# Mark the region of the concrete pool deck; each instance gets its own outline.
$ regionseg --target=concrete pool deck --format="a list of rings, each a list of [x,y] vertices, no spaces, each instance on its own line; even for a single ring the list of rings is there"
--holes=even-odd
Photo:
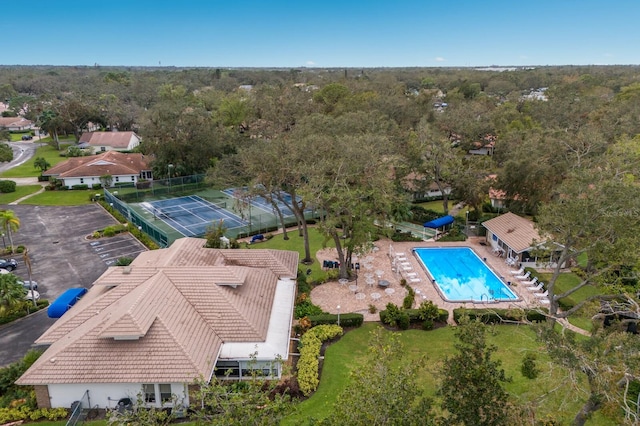
[[[311,293],[311,300],[325,311],[336,314],[340,305],[340,313],[358,312],[364,315],[365,321],[380,321],[378,312],[370,314],[369,305],[375,306],[378,311],[384,309],[387,303],[401,304],[407,292],[400,284],[402,276],[392,270],[392,253],[404,253],[408,264],[404,266],[421,281],[408,283],[416,290],[415,308],[424,300],[431,300],[441,308],[448,310],[450,314],[449,322],[452,322],[453,310],[461,307],[486,308],[528,308],[542,306],[532,292],[518,282],[509,271],[516,270],[507,265],[504,258],[498,257],[490,251],[490,247],[480,244],[485,241],[484,237],[475,237],[463,242],[441,242],[437,241],[415,242],[396,242],[386,239],[376,241],[374,250],[358,258],[361,267],[356,288],[354,290],[355,281],[341,284],[337,281],[328,282],[314,288]],[[510,289],[520,298],[516,301],[472,303],[457,303],[445,301],[428,278],[425,271],[411,250],[417,247],[471,247],[482,259],[486,259],[486,263],[504,282],[511,281]],[[322,249],[316,255],[321,265],[324,260],[337,261],[336,249]],[[381,279],[388,281],[391,291],[378,287],[376,271],[382,271]],[[372,273],[375,283],[371,286],[366,283],[365,273]],[[368,262],[372,266],[369,271],[363,266]]]

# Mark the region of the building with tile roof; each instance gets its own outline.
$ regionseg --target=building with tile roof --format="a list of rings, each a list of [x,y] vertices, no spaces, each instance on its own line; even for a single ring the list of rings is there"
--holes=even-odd
[[[100,177],[109,174],[112,178],[111,187],[124,183],[137,183],[140,179],[152,180],[152,172],[149,163],[149,158],[139,153],[123,153],[115,151],[108,151],[101,154],[93,156],[73,157],[50,168],[41,174],[61,181],[63,185],[70,189],[75,185],[87,184],[90,188],[95,184],[101,184]]]
[[[249,249],[227,250],[204,248],[205,239],[181,238],[165,249],[143,252],[128,267],[111,267],[96,281],[86,295],[37,340],[35,344],[48,345],[47,350],[16,383],[35,387],[39,407],[69,407],[87,391],[92,407],[113,408],[120,398],[129,398],[134,401],[141,393],[149,406],[167,406],[173,394],[181,404],[189,405],[189,387],[197,379],[209,380],[216,376],[228,379],[241,379],[257,367],[265,376],[277,378],[281,376],[281,360],[288,360],[290,335],[295,297],[298,253],[289,251]]]
[[[487,242],[492,248],[495,254],[503,257],[515,259],[526,266],[536,267],[545,266],[551,266],[550,260],[558,257],[552,253],[548,258],[539,258],[531,252],[535,250],[540,250],[544,246],[548,246],[547,242],[548,238],[542,238],[538,232],[533,222],[527,219],[510,212],[509,212],[486,221],[482,223],[483,227],[487,229]],[[554,244],[551,250],[553,252],[558,250],[559,245]]]
[[[0,128],[5,128],[10,131],[17,131],[30,130],[34,128],[34,123],[30,120],[23,117],[0,117]]]
[[[93,153],[97,153],[109,151],[130,151],[139,146],[141,139],[134,131],[116,131],[114,132],[87,132],[83,133],[79,141],[79,144],[92,148]]]

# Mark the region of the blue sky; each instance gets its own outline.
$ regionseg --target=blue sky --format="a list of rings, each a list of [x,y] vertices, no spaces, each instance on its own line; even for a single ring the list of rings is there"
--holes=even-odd
[[[8,2],[2,6],[4,35],[0,56],[0,65],[107,65],[243,67],[368,67],[530,65],[640,64],[640,26],[636,23],[640,12],[640,0],[484,0],[366,0],[285,1],[277,0],[245,1],[241,0],[125,1],[32,0],[26,3]]]

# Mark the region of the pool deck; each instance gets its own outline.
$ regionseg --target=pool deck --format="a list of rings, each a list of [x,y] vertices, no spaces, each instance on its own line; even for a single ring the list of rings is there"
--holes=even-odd
[[[356,286],[355,280],[342,285],[337,281],[328,282],[314,288],[311,293],[311,300],[326,312],[337,313],[340,305],[340,313],[356,312],[364,315],[365,321],[379,321],[379,313],[371,314],[368,309],[371,304],[378,310],[384,309],[387,303],[393,303],[400,306],[407,292],[400,284],[402,276],[392,269],[393,253],[404,253],[409,265],[403,265],[421,281],[409,283],[416,292],[415,308],[424,300],[430,300],[450,312],[449,322],[453,321],[453,309],[462,307],[487,308],[529,308],[541,305],[531,291],[519,284],[511,273],[514,269],[506,264],[504,258],[497,257],[491,252],[490,247],[480,244],[486,239],[482,238],[471,238],[464,242],[440,242],[436,241],[418,242],[395,242],[385,239],[376,241],[374,250],[358,258],[361,268]],[[486,259],[486,263],[504,282],[511,281],[510,289],[520,298],[516,301],[472,303],[458,303],[445,301],[427,276],[426,272],[411,250],[417,247],[471,247],[482,259]],[[376,271],[382,271],[381,279],[388,281],[393,292],[387,292],[375,284],[371,286],[366,284],[365,273],[373,273],[377,284]],[[324,260],[337,261],[336,249],[322,249],[317,254],[317,258],[320,263]],[[363,268],[366,263],[372,264],[370,270]],[[377,300],[372,296],[375,292],[380,296]]]

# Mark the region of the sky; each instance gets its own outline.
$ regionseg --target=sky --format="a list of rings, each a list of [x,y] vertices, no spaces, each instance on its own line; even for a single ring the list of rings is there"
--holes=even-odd
[[[0,65],[168,66],[185,67],[425,67],[640,64],[640,0],[413,0],[291,0],[191,0],[173,1],[105,0],[33,0],[26,2],[1,0],[4,32],[0,49]]]

